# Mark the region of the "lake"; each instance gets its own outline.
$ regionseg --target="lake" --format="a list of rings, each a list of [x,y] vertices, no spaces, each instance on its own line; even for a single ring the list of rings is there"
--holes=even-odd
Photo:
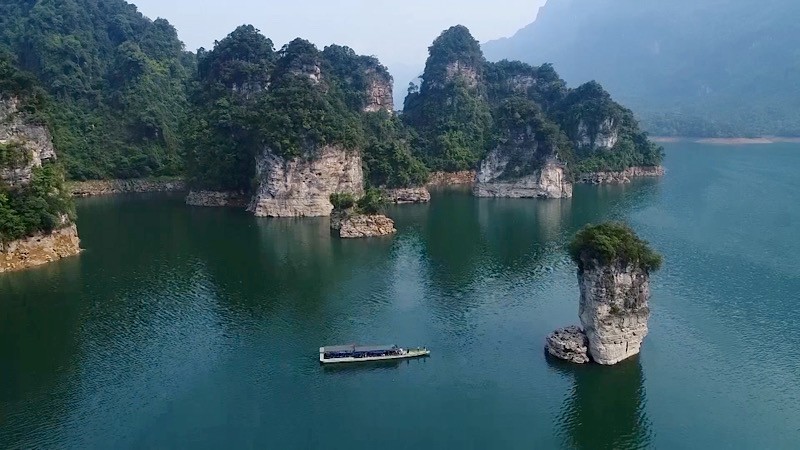
[[[83,255],[29,272],[0,275],[0,447],[5,448],[446,448],[797,448],[800,443],[800,214],[800,145],[713,146],[697,144],[668,144],[667,177],[620,186],[576,186],[574,199],[564,201],[476,199],[458,188],[434,192],[432,204],[389,208],[400,233],[389,239],[342,241],[330,237],[327,219],[283,220],[257,219],[237,210],[186,208],[179,196],[149,195],[86,199],[77,203]],[[640,356],[614,367],[576,366],[547,360],[543,350],[544,337],[556,328],[578,322],[578,285],[564,245],[581,226],[607,219],[625,220],[665,256],[665,267],[653,277],[651,330]],[[399,363],[332,369],[318,365],[318,347],[352,342],[430,347],[432,357]]]

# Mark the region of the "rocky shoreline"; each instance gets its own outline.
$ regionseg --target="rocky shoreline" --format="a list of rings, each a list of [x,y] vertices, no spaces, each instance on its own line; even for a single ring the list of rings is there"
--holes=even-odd
[[[394,221],[384,215],[372,215],[356,214],[349,212],[335,212],[331,218],[331,229],[341,238],[349,239],[356,238],[378,237],[391,235],[397,232],[394,226]]]
[[[387,189],[382,192],[384,198],[388,203],[401,204],[414,204],[429,203],[431,199],[430,191],[425,187],[418,187],[414,188],[409,188]]]
[[[438,186],[461,185],[470,185],[476,183],[477,171],[460,171],[458,172],[434,172],[430,175],[427,186]]]
[[[187,186],[184,180],[180,178],[170,178],[168,179],[140,179],[118,180],[94,180],[78,182],[69,182],[67,187],[74,197],[86,197],[133,193],[162,192],[183,192],[187,191]]]
[[[192,190],[188,194],[185,201],[188,206],[207,207],[225,207],[246,208],[249,202],[247,197],[243,192],[227,191],[196,191]]]
[[[665,175],[665,170],[663,166],[634,166],[623,171],[617,172],[604,171],[581,174],[577,177],[577,182],[587,184],[623,184],[632,182],[633,178],[657,177],[661,177]]]
[[[74,224],[48,233],[41,233],[5,244],[0,246],[0,273],[27,269],[57,261],[61,259],[77,255],[81,252],[77,228]]]

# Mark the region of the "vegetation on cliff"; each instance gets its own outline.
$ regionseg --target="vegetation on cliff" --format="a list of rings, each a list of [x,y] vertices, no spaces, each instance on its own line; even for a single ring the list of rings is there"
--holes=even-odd
[[[628,225],[622,223],[609,222],[596,225],[588,225],[577,233],[569,246],[569,252],[571,257],[581,270],[593,268],[596,264],[605,265],[619,265],[626,266],[631,265],[639,267],[649,272],[658,270],[661,266],[663,261],[662,256],[653,250],[648,243],[640,238]]]
[[[379,189],[371,188],[366,190],[365,194],[361,198],[357,199],[350,193],[335,193],[330,195],[330,202],[334,207],[334,211],[343,212],[347,212],[351,211],[357,214],[361,214],[372,215],[380,213],[385,207],[387,203]]]
[[[74,209],[72,201],[64,187],[64,178],[62,168],[55,162],[45,162],[43,166],[33,169],[30,183],[12,188],[0,178],[0,245],[42,231],[49,232],[74,218]],[[48,102],[46,96],[36,84],[32,76],[17,69],[9,54],[0,52],[0,99],[18,98],[21,102],[19,113],[25,122],[45,126],[47,115],[41,112]],[[0,144],[0,172],[7,170],[22,169],[31,164],[33,155],[23,142],[11,141]],[[0,123],[0,127],[7,125]]]
[[[193,72],[193,56],[185,52],[174,28],[164,18],[152,21],[141,15],[134,6],[122,0],[45,0],[33,2],[28,0],[7,0],[0,5],[0,45],[5,45],[16,55],[22,69],[32,72],[52,98],[48,112],[55,144],[63,157],[69,176],[74,179],[123,178],[179,174],[182,169],[181,153],[182,143],[181,125],[186,116],[186,84]]]
[[[391,78],[376,58],[357,55],[351,48],[333,45],[320,51],[308,41],[297,39],[276,52],[271,42],[252,26],[241,26],[209,51],[202,50],[198,53],[199,83],[192,96],[193,116],[187,155],[187,170],[191,185],[206,189],[249,191],[253,188],[256,157],[265,150],[284,158],[313,158],[317,149],[328,144],[362,152],[368,184],[378,187],[397,187],[423,184],[427,176],[427,169],[411,152],[412,133],[403,124],[386,112],[366,113],[371,76],[376,77],[390,86]]]
[[[442,33],[433,43],[420,86],[411,88],[405,102],[403,120],[418,133],[415,147],[431,170],[454,171],[473,169],[485,153],[492,119],[485,86],[481,81],[485,63],[479,44],[465,26],[455,26]]]
[[[590,82],[571,90],[549,63],[536,67],[517,61],[486,62],[478,44],[465,27],[457,26],[447,30],[434,41],[420,87],[412,86],[405,103],[404,121],[418,133],[414,146],[431,169],[449,171],[471,169],[491,150],[498,149],[510,160],[505,178],[520,177],[532,173],[547,162],[557,162],[565,166],[571,174],[598,171],[620,171],[635,165],[659,165],[663,156],[662,150],[650,142],[640,129],[631,112],[615,102],[598,83]]]

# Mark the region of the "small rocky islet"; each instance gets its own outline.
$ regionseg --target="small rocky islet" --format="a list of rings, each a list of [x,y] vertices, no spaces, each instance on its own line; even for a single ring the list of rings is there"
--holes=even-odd
[[[598,225],[589,225],[578,233],[570,245],[571,257],[578,267],[577,274],[580,289],[579,316],[581,327],[571,326],[557,330],[547,337],[545,347],[548,353],[557,358],[580,364],[592,361],[602,365],[614,365],[639,353],[643,341],[648,333],[650,289],[650,274],[659,269],[663,258],[650,248],[649,244],[638,237],[635,232],[626,225],[618,223],[605,223]]]

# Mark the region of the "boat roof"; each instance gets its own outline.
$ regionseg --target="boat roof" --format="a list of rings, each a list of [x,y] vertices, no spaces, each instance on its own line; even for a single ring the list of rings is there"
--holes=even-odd
[[[398,347],[394,345],[374,345],[368,346],[346,345],[340,345],[338,346],[327,346],[322,348],[323,353],[355,352],[362,352],[385,351],[389,351]]]

